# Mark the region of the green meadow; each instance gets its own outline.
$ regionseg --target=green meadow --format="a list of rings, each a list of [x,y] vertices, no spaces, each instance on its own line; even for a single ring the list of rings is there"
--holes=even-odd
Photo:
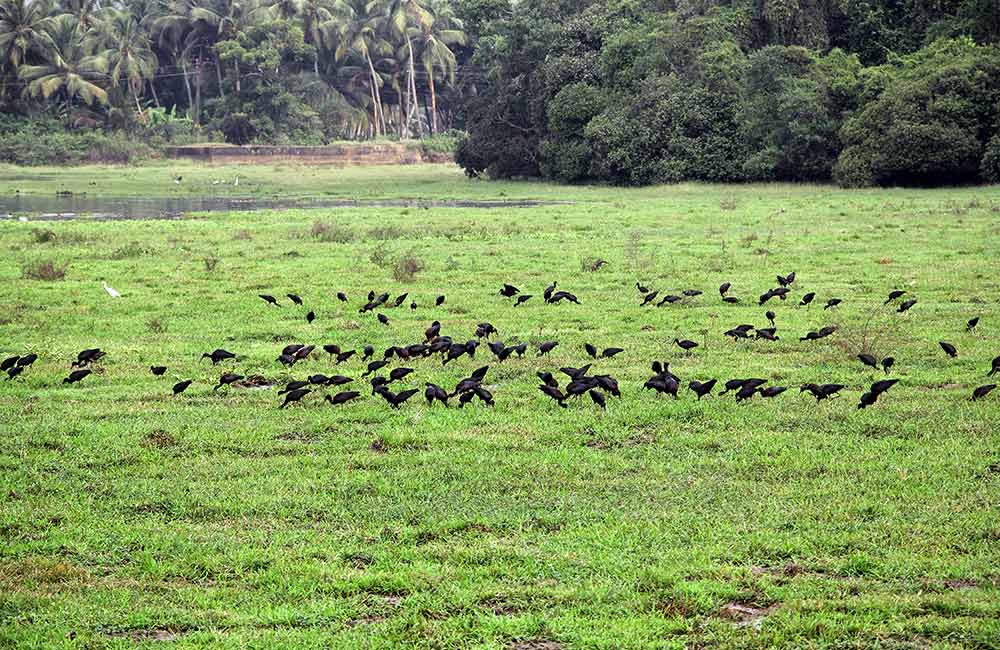
[[[820,185],[679,185],[632,189],[468,180],[453,166],[348,168],[216,167],[161,161],[143,167],[0,168],[0,196],[71,192],[99,196],[193,196],[528,199],[556,202],[528,208],[343,208],[193,214],[173,221],[0,221],[0,357],[36,352],[39,359],[17,379],[0,378],[0,648],[461,648],[525,650],[696,648],[1000,648],[1000,390],[977,402],[969,399],[1000,350],[1000,187],[847,191]],[[487,348],[443,367],[438,357],[406,362],[416,371],[394,388],[454,384],[483,364],[497,405],[428,406],[420,394],[396,411],[370,392],[358,356],[336,367],[321,349],[288,370],[275,360],[286,343],[339,344],[343,349],[416,344],[434,319],[458,342],[472,338],[477,323],[490,321],[506,343],[529,342],[528,354],[497,364]],[[623,394],[602,412],[585,395],[562,409],[538,391],[535,372],[585,364],[584,343],[626,351],[593,367],[618,379]],[[337,408],[322,401],[325,388],[282,410],[277,386],[315,373],[351,375],[362,398]],[[695,398],[688,381],[758,376],[790,390],[773,399]],[[856,409],[861,393],[883,376],[855,359],[859,352],[896,357],[896,385],[867,410]],[[676,401],[641,388],[654,360],[668,361],[684,387]],[[732,341],[722,333],[742,323],[765,327],[767,309],[775,311],[778,341]],[[358,311],[369,291],[410,294],[403,307],[382,309],[390,325]],[[62,384],[78,351],[97,346],[108,354],[81,383]],[[664,294],[699,288],[705,294],[663,307],[641,307],[637,281]],[[792,270],[798,274],[788,300],[758,305],[757,297]],[[819,403],[798,387],[805,382],[845,384],[839,398]],[[545,305],[540,294],[554,280],[582,303]],[[893,288],[919,300],[906,315],[882,303]],[[506,281],[535,296],[520,308],[497,293]],[[239,356],[215,367],[199,356],[219,347]],[[252,381],[212,391],[222,372],[237,372]],[[828,324],[837,332],[817,342],[798,338]],[[740,304],[724,304],[717,289],[726,280]],[[690,354],[671,344],[676,336],[700,343]],[[540,359],[534,346],[550,339],[560,346]],[[195,383],[175,398],[170,386],[185,378]],[[944,355],[939,340],[956,345],[957,359]],[[103,279],[123,294],[114,300],[100,287]],[[265,305],[260,293],[279,296],[281,308]],[[805,292],[818,294],[812,306],[798,306]]]

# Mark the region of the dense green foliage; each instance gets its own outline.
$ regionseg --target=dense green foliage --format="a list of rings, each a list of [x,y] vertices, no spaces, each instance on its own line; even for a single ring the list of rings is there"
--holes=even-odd
[[[316,144],[345,139],[425,137],[454,127],[461,92],[474,92],[476,79],[459,80],[459,58],[467,55],[468,37],[449,0],[5,0],[0,0],[0,113],[20,116],[21,130],[41,130],[57,120],[67,130],[112,131],[148,142],[164,135],[147,129],[166,114],[175,119],[170,138],[265,143]],[[8,155],[3,160],[24,161],[24,155]]]
[[[473,63],[486,73],[491,85],[467,104],[468,139],[458,148],[458,160],[471,175],[486,172],[493,177],[536,175],[564,181],[604,180],[628,185],[691,179],[713,181],[825,180],[834,177],[843,185],[963,183],[998,179],[1000,51],[994,44],[1000,36],[1000,4],[970,0],[940,3],[872,1],[823,3],[775,1],[686,4],[656,1],[561,3],[526,0],[510,12],[504,0],[483,0],[466,8],[480,16]]]

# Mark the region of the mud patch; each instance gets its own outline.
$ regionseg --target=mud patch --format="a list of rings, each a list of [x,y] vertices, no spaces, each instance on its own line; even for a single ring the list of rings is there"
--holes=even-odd
[[[562,646],[558,643],[554,641],[543,639],[530,639],[528,640],[515,641],[507,646],[507,650],[561,650]]]
[[[720,617],[730,622],[736,627],[750,627],[756,630],[761,628],[764,619],[776,610],[777,606],[762,607],[748,603],[736,602],[731,602],[723,606],[718,613]]]
[[[145,628],[131,630],[108,632],[106,636],[114,638],[124,638],[129,639],[135,642],[167,642],[176,640],[183,632],[176,628]]]
[[[177,439],[171,434],[162,430],[155,430],[147,434],[143,439],[142,444],[149,447],[153,447],[162,449],[178,445],[177,444]]]
[[[944,581],[944,585],[950,589],[957,590],[966,590],[978,588],[978,583],[974,580],[970,579],[949,579]]]

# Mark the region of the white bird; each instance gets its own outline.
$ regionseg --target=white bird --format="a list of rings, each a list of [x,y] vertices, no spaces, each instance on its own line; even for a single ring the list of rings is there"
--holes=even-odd
[[[105,291],[113,298],[118,298],[121,294],[116,290],[112,287],[107,284],[106,281],[102,281],[102,285]]]
[[[239,178],[240,177],[236,176],[234,182],[234,186],[238,186],[239,184]]]

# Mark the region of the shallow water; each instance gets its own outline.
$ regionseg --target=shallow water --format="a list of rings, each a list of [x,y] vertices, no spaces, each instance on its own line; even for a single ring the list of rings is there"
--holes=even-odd
[[[145,198],[135,197],[117,198],[82,195],[55,196],[33,195],[0,195],[0,219],[13,219],[27,217],[34,221],[54,221],[84,218],[98,220],[128,220],[177,219],[194,212],[235,211],[299,208],[401,207],[412,208],[525,208],[559,203],[530,200],[489,200],[383,199],[361,200],[338,198],[315,198],[307,199],[206,197],[196,198]]]

